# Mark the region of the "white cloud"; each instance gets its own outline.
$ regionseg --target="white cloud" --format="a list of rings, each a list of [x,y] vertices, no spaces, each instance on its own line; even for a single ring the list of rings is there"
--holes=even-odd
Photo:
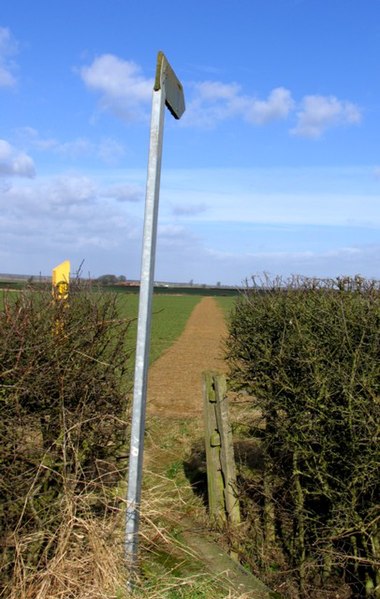
[[[28,126],[24,127],[20,127],[16,130],[17,138],[21,144],[40,150],[50,150],[56,148],[59,142],[54,138],[42,138],[39,133],[35,128]]]
[[[64,141],[60,141],[55,138],[49,137],[43,138],[37,130],[31,127],[18,128],[17,134],[19,139],[23,145],[29,147],[42,151],[54,152],[56,154],[70,160],[76,160],[79,158],[96,158],[108,165],[116,165],[125,154],[125,149],[123,144],[112,138],[105,138],[98,141],[92,141],[85,137],[79,137],[72,140]]]
[[[146,107],[151,99],[153,84],[153,79],[145,78],[142,73],[140,67],[132,61],[123,60],[112,54],[105,54],[96,58],[91,65],[80,68],[80,74],[87,87],[101,94],[101,109],[109,110],[128,122],[146,119]]]
[[[0,199],[0,214],[9,214],[16,215],[18,220],[23,219],[27,220],[35,218],[51,220],[58,228],[66,221],[76,220],[83,217],[84,221],[80,223],[82,228],[92,230],[94,222],[104,219],[104,229],[108,228],[117,221],[125,227],[125,219],[126,211],[124,205],[128,202],[132,205],[140,201],[142,197],[142,188],[132,184],[122,184],[107,186],[88,176],[67,174],[57,177],[4,186]],[[136,213],[141,212],[140,208],[136,209]],[[113,215],[111,220],[109,215]]]
[[[235,174],[231,171],[210,176],[210,186],[218,182],[215,195],[207,191],[201,197],[196,190],[185,194],[181,188],[174,189],[170,178],[169,190],[164,186],[158,238],[156,278],[160,280],[189,280],[194,278],[198,281],[238,283],[251,274],[265,271],[284,274],[297,273],[321,276],[360,272],[367,276],[375,276],[378,271],[380,246],[362,246],[359,237],[341,229],[322,245],[304,232],[303,224],[321,225],[320,238],[324,240],[332,224],[340,228],[348,218],[360,228],[368,222],[370,227],[379,226],[377,195],[353,197],[343,192],[337,204],[334,195],[292,195],[243,194],[236,184],[244,179],[242,170]],[[84,257],[88,269],[95,272],[124,272],[133,279],[139,276],[142,222],[142,205],[136,201],[142,198],[143,186],[138,187],[131,173],[131,184],[121,182],[111,185],[94,177],[65,175],[55,179],[10,180],[0,195],[0,254],[7,270],[24,272],[36,273],[67,258],[78,265]],[[205,213],[190,219],[191,226],[184,220],[173,220],[172,207],[178,205],[179,196],[183,207],[202,209],[207,206]],[[365,233],[366,244],[377,237],[372,228],[371,234]],[[189,180],[200,180],[200,173],[190,172]],[[289,243],[290,238],[301,239],[297,244]],[[318,179],[326,178],[319,172]],[[369,167],[364,174],[368,177]]]
[[[180,122],[185,126],[212,128],[219,123],[229,119],[238,118],[255,125],[264,125],[274,121],[287,119],[296,107],[291,91],[283,87],[277,87],[271,90],[266,98],[262,99],[254,95],[246,95],[239,83],[228,83],[208,80],[188,85],[186,94],[189,99],[186,111]],[[80,76],[87,87],[101,94],[100,106],[102,110],[108,110],[124,120],[129,122],[147,119],[147,107],[152,94],[153,80],[145,77],[139,65],[131,61],[123,60],[112,54],[105,54],[96,58],[91,65],[80,68]],[[296,126],[291,130],[292,134],[313,139],[319,138],[326,130],[334,126],[358,124],[362,117],[360,108],[352,102],[339,100],[335,96],[307,95],[301,100]]]
[[[90,255],[94,248],[110,251],[116,247],[125,248],[125,244],[139,238],[139,219],[127,212],[123,204],[117,202],[106,193],[106,189],[87,176],[71,176],[67,175],[45,181],[37,181],[15,185],[4,190],[0,197],[0,251],[23,251],[25,263],[26,257],[45,254],[44,261],[54,251],[74,253],[79,250],[86,256]]]
[[[125,154],[124,146],[119,142],[111,138],[106,138],[96,142],[91,141],[87,138],[77,138],[63,143],[57,142],[53,148],[55,152],[71,160],[75,160],[79,158],[84,158],[93,157],[97,158],[107,165],[113,165],[118,163]]]
[[[194,97],[190,103],[184,117],[184,123],[189,126],[194,125],[207,128],[211,128],[221,121],[238,117],[250,123],[261,125],[280,119],[285,119],[293,108],[294,104],[290,91],[282,87],[274,88],[265,100],[243,94],[241,87],[237,83],[227,84],[215,81],[205,81],[194,85]]]
[[[30,218],[51,218],[56,221],[59,219],[59,224],[67,218],[71,218],[76,209],[80,210],[85,206],[92,206],[95,202],[98,192],[97,186],[89,177],[81,176],[61,176],[47,181],[38,181],[28,184],[11,186],[1,197],[3,213],[7,212],[11,213],[24,221]]]
[[[23,152],[20,152],[12,146],[7,141],[0,139],[0,175],[11,176],[29,177],[34,177],[35,173],[35,167],[32,158]]]
[[[133,203],[141,201],[143,197],[143,192],[142,188],[134,185],[129,185],[126,184],[122,185],[115,185],[107,188],[100,194],[104,197],[109,197],[114,199],[119,202],[131,202]]]
[[[158,234],[161,244],[168,245],[177,245],[178,243],[181,245],[183,244],[183,240],[186,235],[186,230],[183,226],[172,224],[162,224],[160,223],[158,227]]]
[[[295,135],[310,138],[319,138],[327,129],[335,126],[357,124],[361,122],[361,113],[358,106],[350,102],[338,100],[335,96],[308,95],[303,98],[301,105],[301,109],[297,114],[298,121],[296,127],[290,131]]]
[[[239,115],[241,108],[241,89],[239,85],[235,84],[225,84],[220,82],[206,81],[194,85],[194,97],[189,103],[182,121],[184,125],[193,126],[198,126],[206,128],[212,128],[219,122]]]
[[[105,164],[112,165],[117,164],[120,160],[125,154],[125,149],[123,144],[114,139],[110,138],[102,139],[97,146],[96,154]]]
[[[286,119],[294,106],[294,102],[290,91],[282,87],[274,89],[265,101],[257,100],[247,103],[245,119],[256,124],[264,124],[279,119]]]
[[[16,80],[13,74],[15,66],[12,57],[18,52],[18,45],[7,28],[0,27],[0,87],[14,87],[16,84]]]
[[[49,205],[54,209],[60,206],[65,208],[69,206],[91,203],[97,195],[97,190],[96,186],[91,179],[85,176],[63,176],[57,178],[49,185],[45,187],[45,191],[43,195],[45,203]]]
[[[306,250],[294,251],[284,251],[241,253],[237,253],[233,251],[218,251],[207,248],[208,258],[204,257],[203,262],[208,264],[210,272],[212,263],[214,274],[220,273],[221,278],[230,282],[242,282],[253,275],[259,279],[267,272],[270,276],[280,275],[284,277],[288,277],[294,274],[322,278],[333,278],[343,275],[353,276],[359,273],[368,278],[379,278],[377,265],[380,257],[380,245],[355,246],[339,247],[333,250],[310,251]]]
[[[172,207],[172,213],[176,216],[192,216],[200,214],[207,210],[207,206],[204,202],[195,204],[193,203],[182,204],[184,203],[178,204],[174,204]]]
[[[241,95],[241,86],[235,83],[227,84],[216,81],[206,81],[195,84],[195,88],[196,92],[202,101],[216,102],[222,100],[234,103]]]

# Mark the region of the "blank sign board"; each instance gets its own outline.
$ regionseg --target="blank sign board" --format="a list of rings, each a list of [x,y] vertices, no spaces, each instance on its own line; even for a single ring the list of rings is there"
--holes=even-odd
[[[185,105],[183,87],[174,72],[166,58],[163,52],[159,52],[158,55],[155,81],[154,88],[155,91],[159,91],[161,88],[165,88],[165,104],[175,118],[180,119],[185,110]]]

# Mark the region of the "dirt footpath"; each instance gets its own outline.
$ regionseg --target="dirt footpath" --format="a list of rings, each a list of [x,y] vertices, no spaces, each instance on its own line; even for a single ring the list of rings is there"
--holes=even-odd
[[[226,371],[223,356],[223,340],[227,332],[224,316],[215,299],[206,296],[196,305],[181,336],[150,368],[148,387],[148,421],[147,450],[144,457],[145,479],[147,487],[161,490],[159,508],[155,508],[158,513],[165,514],[170,530],[173,526],[182,551],[177,556],[181,563],[191,555],[199,570],[198,575],[203,576],[207,573],[222,586],[218,597],[268,599],[273,596],[263,583],[247,572],[228,555],[224,547],[210,531],[208,519],[202,499],[196,496],[181,466],[196,442],[204,436],[202,419],[203,407],[202,372],[207,370]],[[170,552],[170,544],[163,550]]]
[[[149,371],[147,414],[179,417],[202,415],[202,372],[206,370],[225,371],[222,346],[223,338],[226,334],[226,325],[224,316],[215,299],[210,297],[204,297],[195,307],[187,323],[184,331],[178,339],[151,367]]]

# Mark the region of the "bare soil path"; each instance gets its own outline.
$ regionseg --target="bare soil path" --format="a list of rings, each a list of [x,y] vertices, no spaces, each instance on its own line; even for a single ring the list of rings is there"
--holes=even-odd
[[[144,463],[147,485],[160,489],[163,498],[157,511],[161,514],[165,512],[167,522],[178,531],[188,554],[199,561],[201,573],[205,569],[222,584],[223,591],[218,597],[265,599],[274,598],[265,585],[234,562],[217,542],[217,537],[209,530],[206,512],[200,498],[196,500],[182,466],[194,442],[203,436],[202,414],[203,408],[202,373],[208,370],[222,372],[226,369],[223,357],[223,340],[227,332],[226,322],[222,311],[214,298],[204,296],[195,307],[182,334],[173,345],[154,362],[149,371],[147,412],[148,420],[148,435]]]
[[[180,338],[152,365],[149,372],[148,395],[148,414],[177,417],[196,416],[202,414],[202,372],[206,370],[214,370],[221,371],[225,369],[222,350],[223,338],[226,334],[226,325],[224,316],[215,299],[211,297],[204,297],[195,307]]]

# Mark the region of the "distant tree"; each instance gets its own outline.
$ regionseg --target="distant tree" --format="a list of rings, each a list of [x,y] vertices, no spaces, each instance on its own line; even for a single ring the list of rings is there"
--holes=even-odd
[[[112,285],[117,283],[118,282],[118,278],[116,275],[110,274],[106,274],[99,277],[98,276],[97,282],[102,285]]]
[[[126,282],[127,280],[126,276],[122,275],[121,274],[118,278],[118,281],[121,282]]]

